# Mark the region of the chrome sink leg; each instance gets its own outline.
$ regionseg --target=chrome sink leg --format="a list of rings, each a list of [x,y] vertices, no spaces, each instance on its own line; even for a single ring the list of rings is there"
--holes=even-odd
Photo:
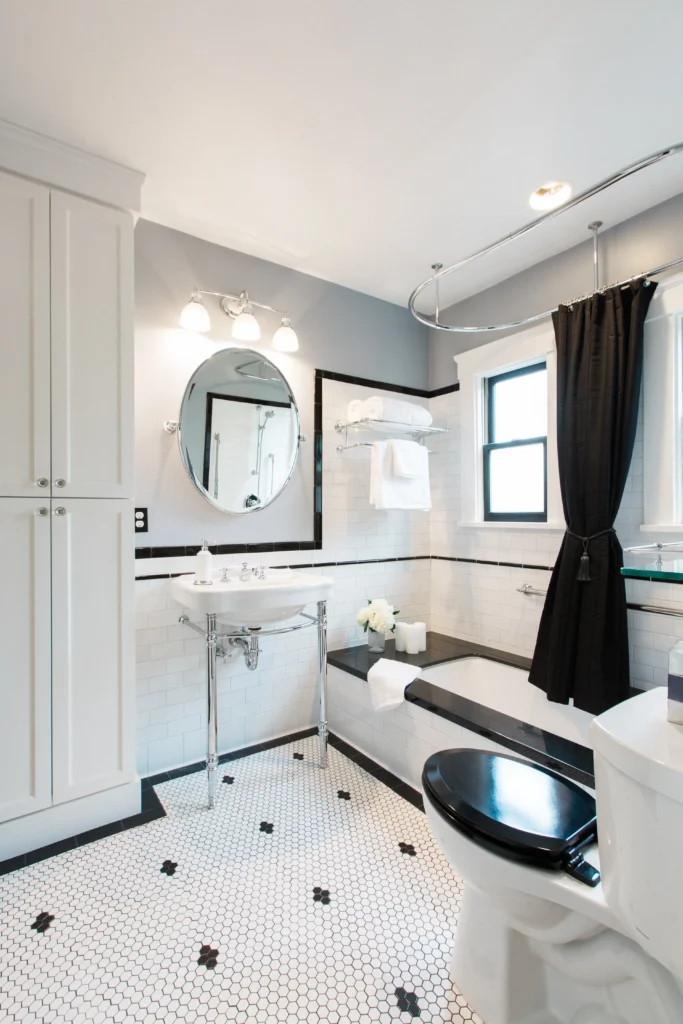
[[[215,805],[216,787],[216,776],[218,764],[218,722],[217,717],[216,650],[217,646],[216,627],[216,614],[206,614],[207,673],[207,710],[208,714],[207,727],[207,770],[208,792],[208,808],[212,809]]]
[[[321,601],[317,603],[318,619],[318,675],[319,697],[319,720],[318,725],[319,747],[319,768],[327,768],[327,749],[328,733],[327,710],[327,601]]]

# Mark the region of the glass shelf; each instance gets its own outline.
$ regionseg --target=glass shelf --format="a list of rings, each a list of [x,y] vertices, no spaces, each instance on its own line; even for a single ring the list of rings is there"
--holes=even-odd
[[[350,422],[337,421],[334,426],[338,433],[352,429],[368,429],[384,431],[391,433],[406,433],[411,435],[424,436],[440,434],[450,432],[450,428],[444,428],[432,426],[422,426],[415,424],[408,424],[402,422],[364,418],[358,421]]]
[[[644,579],[662,581],[683,581],[683,558],[669,559],[665,561],[653,560],[637,565],[624,566],[621,570],[622,575],[629,578]]]

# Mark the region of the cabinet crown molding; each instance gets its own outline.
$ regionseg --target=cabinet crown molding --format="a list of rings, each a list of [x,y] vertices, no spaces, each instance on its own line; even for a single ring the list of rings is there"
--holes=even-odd
[[[0,169],[91,198],[103,203],[136,213],[140,210],[141,191],[145,178],[143,173],[7,121],[0,119]]]

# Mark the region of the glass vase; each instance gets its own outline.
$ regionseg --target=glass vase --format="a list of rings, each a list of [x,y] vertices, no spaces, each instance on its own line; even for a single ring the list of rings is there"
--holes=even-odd
[[[383,653],[385,649],[386,637],[385,633],[368,628],[367,632],[368,644],[368,649],[370,653]]]

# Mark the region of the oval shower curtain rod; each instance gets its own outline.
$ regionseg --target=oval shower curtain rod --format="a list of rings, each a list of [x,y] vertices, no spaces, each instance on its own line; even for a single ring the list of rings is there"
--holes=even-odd
[[[506,330],[534,323],[552,315],[555,310],[547,310],[541,313],[507,323],[482,326],[454,326],[440,322],[439,283],[441,279],[457,271],[481,257],[493,252],[601,192],[620,181],[669,157],[683,152],[683,143],[679,143],[656,152],[627,166],[578,194],[571,200],[471,255],[445,268],[440,264],[433,264],[431,269],[436,272],[416,287],[409,299],[409,310],[418,321],[431,328],[458,333],[470,333]],[[614,287],[624,286],[635,280],[654,276],[683,263],[683,256],[609,286]],[[421,313],[415,307],[416,299],[433,283],[436,291],[435,311],[433,316]],[[602,222],[597,221],[588,226],[593,231],[594,247],[594,291],[598,291],[597,268],[597,231]],[[593,293],[589,293],[571,301],[577,302]]]

